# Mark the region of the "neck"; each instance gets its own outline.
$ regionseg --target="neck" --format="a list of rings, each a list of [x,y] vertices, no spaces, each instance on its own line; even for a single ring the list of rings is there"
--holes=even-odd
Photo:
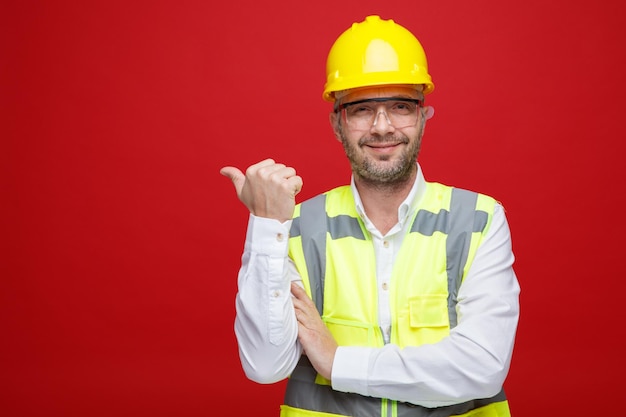
[[[398,222],[398,209],[400,205],[407,197],[416,179],[417,170],[414,170],[408,177],[402,180],[391,183],[374,183],[360,177],[355,177],[355,184],[368,217],[379,231],[384,235]]]

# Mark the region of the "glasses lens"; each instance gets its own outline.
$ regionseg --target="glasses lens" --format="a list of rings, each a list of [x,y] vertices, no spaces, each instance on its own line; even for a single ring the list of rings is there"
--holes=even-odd
[[[418,114],[418,109],[421,105],[421,101],[417,99],[399,98],[375,98],[377,99],[362,100],[344,104],[340,107],[344,110],[346,121],[351,129],[360,130],[369,130],[373,125],[377,123],[381,113],[392,126],[397,129],[416,125]]]

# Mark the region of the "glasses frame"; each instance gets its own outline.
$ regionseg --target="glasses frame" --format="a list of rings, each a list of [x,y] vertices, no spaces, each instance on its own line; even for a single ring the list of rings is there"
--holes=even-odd
[[[343,116],[347,124],[347,114],[344,110],[348,107],[359,104],[367,102],[375,102],[382,103],[390,101],[398,101],[416,104],[416,112],[418,112],[418,109],[424,106],[424,99],[419,99],[403,97],[378,97],[372,98],[358,100],[337,105],[334,112],[343,112]],[[389,116],[386,111],[384,113],[388,123],[397,129],[414,126],[410,125],[401,127],[397,127],[392,124],[390,120]],[[379,116],[381,112],[377,112],[375,118],[370,127],[376,125]]]

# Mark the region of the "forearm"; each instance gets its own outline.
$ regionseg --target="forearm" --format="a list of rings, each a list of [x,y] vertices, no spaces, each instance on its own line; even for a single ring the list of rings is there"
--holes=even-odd
[[[498,394],[508,370],[509,361],[505,358],[495,358],[480,346],[463,345],[466,341],[452,341],[456,336],[451,337],[435,345],[425,345],[401,349],[391,344],[381,348],[340,347],[336,353],[332,378],[333,388],[340,391],[353,392],[368,396],[386,398],[431,407],[451,405],[478,398],[488,398]],[[457,345],[444,348],[444,344]]]
[[[255,217],[251,215],[248,228],[244,253],[238,279],[238,292],[236,298],[235,334],[237,338],[242,366],[248,378],[260,383],[272,383],[286,378],[294,368],[301,354],[301,348],[297,340],[298,329],[291,299],[290,286],[291,281],[299,279],[297,272],[287,257],[289,222],[281,224],[277,221]]]

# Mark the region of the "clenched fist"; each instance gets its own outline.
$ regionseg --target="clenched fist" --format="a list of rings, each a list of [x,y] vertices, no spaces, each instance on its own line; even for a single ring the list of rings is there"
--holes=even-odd
[[[296,174],[295,169],[280,163],[276,163],[273,159],[266,159],[248,167],[244,175],[238,168],[230,166],[223,167],[220,171],[221,174],[231,179],[235,187],[238,198],[248,209],[255,216],[275,219],[284,222],[292,218],[295,205],[295,196],[301,191],[303,183],[302,178]]]

